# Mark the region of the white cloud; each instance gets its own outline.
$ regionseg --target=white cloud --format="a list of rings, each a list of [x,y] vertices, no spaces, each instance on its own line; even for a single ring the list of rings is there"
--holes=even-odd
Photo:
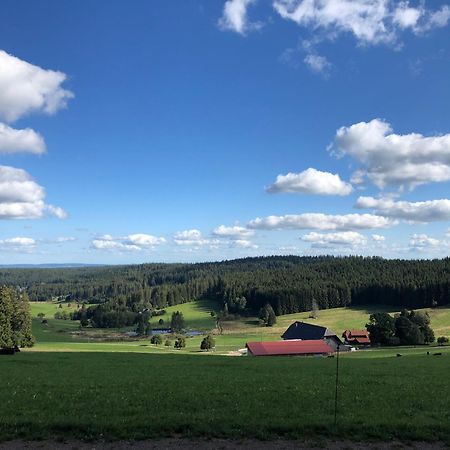
[[[409,244],[412,249],[424,249],[437,247],[442,243],[438,240],[430,237],[425,234],[415,234],[411,236]]]
[[[43,188],[33,181],[30,175],[22,169],[6,166],[0,166],[0,204],[7,203],[17,202],[32,203],[41,200],[45,197],[45,192]]]
[[[304,213],[297,215],[273,216],[269,216],[262,218],[257,218],[249,222],[248,227],[252,229],[283,230],[281,229],[308,229],[344,231],[362,229],[371,229],[386,228],[396,224],[394,220],[377,215],[367,214],[328,215],[321,213]]]
[[[386,238],[385,237],[385,236],[380,235],[376,234],[372,234],[372,240],[379,243],[380,242],[384,242]]]
[[[34,239],[27,237],[15,237],[11,238],[0,240],[0,249],[4,251],[21,252],[29,252],[35,249],[36,243]]]
[[[417,25],[420,18],[424,13],[423,8],[418,8],[410,7],[408,1],[402,1],[395,10],[393,14],[393,20],[395,24],[404,29],[409,28],[415,28]]]
[[[316,73],[327,73],[332,66],[330,62],[328,61],[326,57],[317,54],[311,53],[306,55],[304,59],[304,63],[310,68],[310,70]]]
[[[367,242],[367,238],[363,235],[357,232],[353,231],[343,231],[345,232],[329,233],[322,233],[312,232],[301,237],[300,239],[306,242],[311,243],[313,247],[330,247],[334,246],[345,247],[349,247],[364,246]]]
[[[66,219],[68,216],[67,212],[63,209],[60,207],[59,207],[52,205],[46,205],[45,207],[46,211],[50,213],[52,215],[60,219]]]
[[[175,233],[174,237],[174,241],[177,245],[184,246],[192,246],[198,248],[202,246],[209,246],[211,249],[216,248],[223,243],[217,239],[209,239],[205,238],[199,230],[195,229],[186,230]]]
[[[0,166],[0,219],[26,219],[41,218],[47,213],[55,216],[59,218],[65,218],[66,214],[64,210],[58,207],[51,205],[45,204],[45,190],[33,180],[29,174],[22,169],[6,166]]]
[[[251,30],[260,28],[263,25],[259,22],[251,22],[248,20],[247,11],[250,5],[256,3],[256,0],[227,0],[224,5],[223,14],[218,23],[220,29],[233,31],[238,33],[244,35]]]
[[[116,238],[111,235],[106,234],[95,239],[91,242],[92,247],[99,250],[122,251],[140,251],[146,249],[151,249],[158,245],[164,244],[167,241],[162,237],[157,237],[146,234],[138,233]]]
[[[273,193],[289,192],[291,193],[295,192],[308,194],[327,195],[337,195],[342,196],[349,195],[353,189],[350,184],[341,180],[338,174],[331,174],[333,173],[319,171],[313,168],[309,168],[301,173],[289,173],[285,175],[278,175],[275,182],[267,188],[267,191]]]
[[[213,235],[218,237],[222,237],[234,239],[240,239],[253,236],[255,231],[239,226],[229,226],[221,225],[213,230]]]
[[[94,239],[92,242],[92,247],[98,250],[121,251],[139,251],[142,249],[135,245],[124,244],[121,242],[109,239],[103,237],[103,238]]]
[[[450,17],[447,5],[436,11],[428,11],[422,6],[418,8],[410,7],[407,1],[400,2],[391,0],[274,0],[273,5],[275,9],[282,18],[293,21],[301,26],[309,28],[315,33],[323,30],[331,39],[342,33],[351,33],[360,44],[395,44],[400,30],[411,29],[414,33],[419,34],[431,29],[446,26]]]
[[[378,214],[388,217],[417,222],[424,222],[443,221],[450,220],[450,199],[431,200],[418,202],[398,201],[388,198],[381,198],[365,197],[363,196],[358,198],[355,207],[363,209],[372,209]]]
[[[420,31],[425,30],[425,31],[429,29],[443,27],[447,26],[450,19],[450,7],[447,5],[443,5],[441,9],[434,12],[430,13],[427,21],[424,25]]]
[[[388,186],[405,187],[413,188],[419,185],[432,182],[441,182],[450,180],[450,134],[427,137],[417,133],[402,135],[392,133],[390,124],[379,119],[375,119],[369,122],[362,122],[346,127],[342,127],[337,131],[334,143],[330,148],[334,153],[341,156],[346,155],[353,157],[363,165],[363,169],[358,169],[357,174],[360,181],[363,177],[363,173],[378,187],[382,189]]]
[[[11,154],[28,152],[27,153],[41,154],[45,152],[46,148],[44,140],[41,135],[37,133],[33,130],[28,128],[24,129],[14,129],[0,122],[0,154]]]
[[[209,243],[209,241],[203,238],[202,234],[199,230],[195,229],[187,230],[176,232],[174,236],[174,241],[179,245],[204,245]]]
[[[46,70],[22,60],[9,54],[4,51],[0,50],[0,117],[8,122],[12,122],[25,115],[32,112],[39,111],[49,114],[53,114],[60,109],[66,107],[67,101],[75,95],[71,92],[60,87],[66,78],[65,74],[61,72],[50,70]]]
[[[162,237],[158,237],[147,234],[137,233],[139,234],[134,234],[128,235],[126,239],[128,240],[130,244],[139,246],[140,247],[151,247],[165,243],[166,239]]]
[[[248,249],[252,248],[253,249],[257,249],[258,247],[259,246],[255,244],[248,240],[244,239],[239,239],[232,241],[232,246],[238,247],[241,248]]]

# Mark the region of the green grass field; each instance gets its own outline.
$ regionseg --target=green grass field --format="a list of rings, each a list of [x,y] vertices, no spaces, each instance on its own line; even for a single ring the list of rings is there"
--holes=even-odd
[[[187,328],[200,331],[204,333],[213,332],[216,342],[215,354],[228,354],[244,348],[247,341],[277,340],[290,324],[297,320],[304,321],[328,327],[340,335],[345,328],[364,328],[371,313],[378,311],[396,312],[388,308],[339,308],[319,311],[317,319],[311,319],[308,312],[279,316],[275,327],[260,327],[256,318],[248,318],[223,322],[224,334],[218,335],[215,329],[216,319],[209,314],[216,309],[216,304],[206,301],[196,301],[166,308],[166,315],[151,318],[152,327],[157,329],[159,318],[164,320],[163,326],[169,326],[172,313],[177,310],[183,313]],[[50,302],[32,302],[31,306],[33,318],[33,330],[36,340],[34,351],[97,351],[176,353],[202,353],[199,349],[203,336],[186,338],[186,348],[180,351],[163,345],[159,346],[151,345],[148,338],[140,339],[125,339],[123,333],[133,327],[121,329],[83,329],[81,335],[78,321],[52,319],[54,313],[64,309],[71,310],[66,304],[60,309],[58,304]],[[450,336],[450,307],[424,310],[429,312],[436,337],[443,335]],[[48,323],[44,325],[37,317],[38,312],[45,312]]]
[[[204,300],[198,300],[165,308],[166,315],[153,317],[150,322],[155,329],[161,326],[170,326],[171,316],[173,312],[178,311],[182,312],[184,317],[187,328],[203,331],[207,331],[213,329],[215,326],[216,320],[210,315],[211,311],[217,312],[218,310],[217,305],[212,302]],[[159,325],[158,322],[160,319],[164,319],[164,325]]]
[[[340,333],[347,328],[363,328],[373,310],[361,308],[342,308],[320,311],[317,319],[309,319],[309,312],[278,317],[276,327],[260,327],[255,317],[223,322],[224,334],[215,334],[216,350],[211,352],[199,351],[202,335],[186,339],[187,345],[183,350],[149,344],[149,338],[108,341],[108,335],[123,336],[123,330],[84,330],[81,336],[78,322],[52,319],[59,306],[53,302],[32,303],[33,329],[38,344],[14,356],[0,356],[0,418],[0,440],[13,438],[36,439],[138,439],[159,437],[290,438],[310,439],[337,438],[360,440],[441,440],[450,444],[450,384],[447,379],[450,368],[450,347],[411,347],[372,349],[342,354],[340,358],[340,387],[338,425],[334,426],[334,402],[336,358],[228,357],[219,355],[235,354],[247,341],[280,339],[280,334],[296,319],[327,326]],[[152,319],[152,326],[157,328],[160,317],[169,324],[172,311],[183,311],[187,328],[215,333],[215,319],[210,315],[215,306],[209,302],[193,302],[166,308],[167,314]],[[430,311],[432,325],[437,335],[450,335],[450,307]],[[37,317],[38,312],[45,312],[48,322],[45,326]]]
[[[450,443],[450,384],[448,380],[450,352],[439,357],[411,354],[402,358],[387,355],[383,358],[341,358],[338,426],[334,427],[335,358],[246,358],[177,356],[152,354],[100,353],[77,352],[72,353],[23,352],[14,356],[0,357],[0,372],[2,376],[0,387],[0,438],[40,439],[44,438],[121,439],[136,439],[169,436],[247,438],[301,438],[336,437],[357,440],[441,440]]]

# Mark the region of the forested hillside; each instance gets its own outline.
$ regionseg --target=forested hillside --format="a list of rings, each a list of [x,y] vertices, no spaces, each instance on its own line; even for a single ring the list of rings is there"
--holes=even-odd
[[[353,304],[384,304],[398,307],[415,308],[443,305],[449,303],[450,291],[450,258],[430,261],[422,260],[386,260],[379,258],[345,257],[315,257],[275,256],[271,257],[251,258],[213,263],[189,264],[146,264],[142,265],[49,269],[0,269],[0,284],[12,285],[26,290],[31,300],[45,300],[56,297],[74,301],[117,304],[135,311],[142,307],[161,308],[205,297],[216,300],[222,304],[227,303],[230,312],[243,306],[238,300],[245,296],[245,309],[256,311],[268,302],[272,305],[277,315],[309,310],[314,299],[322,309]]]

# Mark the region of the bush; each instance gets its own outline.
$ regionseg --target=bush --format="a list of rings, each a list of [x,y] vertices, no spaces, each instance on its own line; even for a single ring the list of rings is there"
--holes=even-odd
[[[215,347],[215,342],[214,338],[210,335],[207,335],[202,341],[200,347],[201,350],[209,350]]]
[[[150,341],[153,344],[158,345],[162,344],[163,341],[161,335],[157,334],[153,336],[152,337]]]
[[[448,338],[444,336],[441,336],[437,338],[437,343],[441,346],[442,346],[449,343],[449,339]]]
[[[159,319],[158,324],[160,325],[164,325],[164,320],[163,319]]]
[[[175,342],[174,347],[174,348],[179,349],[186,347],[186,341],[184,337],[178,337]]]
[[[167,338],[164,344],[164,345],[169,347],[169,345],[170,347],[172,343],[170,343],[172,342],[168,339]]]

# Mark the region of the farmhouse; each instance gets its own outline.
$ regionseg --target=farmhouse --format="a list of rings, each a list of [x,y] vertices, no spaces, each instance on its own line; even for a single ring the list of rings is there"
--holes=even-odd
[[[332,347],[333,351],[337,350],[338,346],[342,346],[340,350],[345,350],[341,339],[331,330],[325,327],[320,326],[303,322],[296,321],[292,324],[289,327],[281,337],[284,340],[318,341],[325,341],[328,345]]]
[[[342,336],[347,344],[354,345],[370,345],[370,340],[369,333],[365,330],[345,330]]]
[[[254,342],[248,342],[246,345],[247,351],[247,355],[252,356],[327,356],[333,354],[334,350],[323,340],[305,340],[301,341],[297,340],[288,340],[284,341]]]

